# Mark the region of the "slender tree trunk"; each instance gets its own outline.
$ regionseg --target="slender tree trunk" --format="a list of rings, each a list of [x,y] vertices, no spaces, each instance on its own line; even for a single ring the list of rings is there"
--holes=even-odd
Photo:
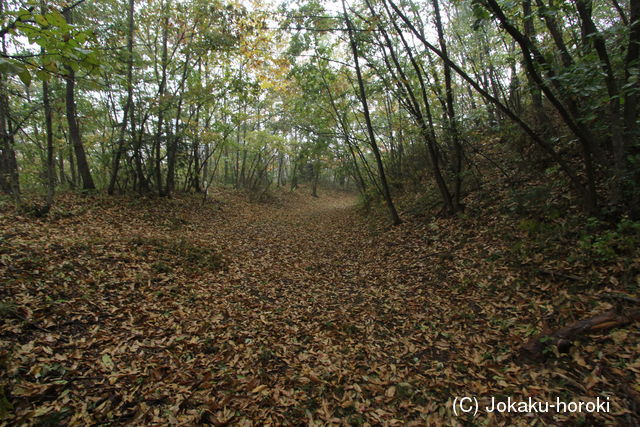
[[[12,195],[15,206],[18,210],[22,206],[22,202],[19,181],[19,172],[14,147],[13,132],[11,131],[10,118],[10,110],[9,101],[4,74],[0,74],[0,186],[2,190]],[[6,54],[5,34],[2,34],[1,43],[2,52]],[[0,2],[0,16],[4,10],[4,2]]]
[[[134,162],[137,179],[137,190],[139,194],[145,194],[151,191],[147,177],[144,172],[142,157],[142,150],[144,131],[145,123],[148,116],[146,113],[144,117],[140,117],[141,121],[138,132],[136,126],[135,105],[132,103],[131,110],[131,137],[134,142]]]
[[[44,80],[42,84],[43,88],[43,103],[45,120],[47,155],[46,172],[47,170],[47,198],[46,202],[48,207],[52,207],[55,188],[55,161],[53,141],[53,136],[52,113],[50,102],[49,84]]]
[[[66,98],[66,111],[69,136],[70,142],[73,148],[75,156],[77,171],[82,183],[83,189],[88,190],[95,189],[95,185],[92,178],[84,148],[82,142],[77,117],[75,102],[75,72],[69,67],[67,67]]]
[[[53,142],[53,133],[52,112],[50,100],[50,91],[48,82],[44,79],[42,83],[43,106],[45,121],[46,143],[46,155],[47,153],[46,164],[47,192],[46,201],[46,209],[49,210],[53,204],[55,188],[55,158]],[[47,9],[44,0],[41,0],[41,13],[44,15]],[[41,50],[41,54],[44,56],[46,52],[44,46]]]
[[[593,156],[595,145],[592,135],[577,123],[575,115],[576,111],[575,105],[569,99],[569,105],[567,109],[545,82],[535,66],[536,63],[546,71],[553,84],[559,85],[550,65],[546,59],[535,46],[532,41],[523,34],[509,21],[501,7],[496,0],[485,0],[487,9],[494,13],[504,30],[511,35],[519,45],[523,53],[526,69],[531,75],[536,84],[554,107],[564,122],[580,142],[587,185],[583,193],[584,207],[587,214],[596,214],[598,208],[595,169],[593,162]]]
[[[640,137],[637,124],[638,116],[638,94],[640,90],[640,80],[638,76],[640,72],[640,0],[630,0],[629,5],[629,18],[630,26],[627,53],[625,60],[625,79],[630,85],[625,95],[624,112],[624,132],[625,146],[629,148],[629,155],[636,158],[640,158],[640,148],[637,143]],[[630,171],[629,183],[631,195],[628,205],[632,217],[636,219],[640,218],[640,168],[636,167]],[[631,164],[627,163],[625,167],[629,170]]]
[[[358,163],[350,138],[350,134],[346,119],[339,112],[337,107],[330,87],[325,77],[321,73],[321,77],[327,91],[332,108],[336,117],[336,121],[339,123],[344,135],[344,140],[349,150],[353,163],[356,180],[360,193],[364,195],[366,189],[366,185],[361,173]]]
[[[290,190],[292,191],[296,189],[298,184],[297,183],[297,177],[298,163],[298,159],[296,159],[295,161],[294,159],[293,170],[292,172]]]
[[[541,91],[535,83],[534,78],[528,70],[526,73],[528,83],[528,87],[530,92],[535,120],[535,126],[539,131],[547,128],[549,121],[544,110]],[[536,37],[535,28],[532,13],[531,0],[524,0],[523,3],[524,27],[524,35],[532,39]]]
[[[564,41],[562,31],[555,18],[555,13],[549,10],[550,8],[555,9],[556,6],[553,4],[553,0],[549,0],[549,8],[544,2],[544,0],[536,0],[536,3],[540,12],[540,14],[543,18],[548,30],[552,37],[556,46],[560,53],[560,57],[562,62],[565,67],[569,67],[573,64],[573,60]]]
[[[175,171],[178,143],[181,137],[181,133],[180,124],[186,79],[190,60],[190,51],[187,51],[184,64],[182,77],[180,82],[179,95],[174,127],[174,133],[173,137],[169,139],[167,150],[167,167],[166,190],[166,195],[169,196],[175,188]]]
[[[312,187],[312,191],[311,195],[316,198],[318,197],[317,190],[319,178],[320,170],[320,165],[318,160],[315,160],[313,164],[313,170]]]
[[[159,101],[158,106],[158,119],[154,146],[155,156],[155,178],[157,186],[157,190],[160,197],[164,194],[162,181],[161,160],[161,141],[163,132],[165,101],[164,99],[166,87],[168,59],[168,36],[169,18],[168,3],[165,3],[164,8],[167,8],[164,12],[164,18],[162,24],[162,42],[161,65],[161,79],[158,94]]]
[[[206,188],[208,188],[209,184],[207,181],[207,174],[209,167],[209,160],[212,154],[210,153],[211,149],[209,142],[205,143],[204,159],[203,159],[201,168],[202,170],[202,176],[201,181]],[[221,155],[224,154],[225,158],[225,167],[228,165],[226,164],[228,157],[228,148],[226,144],[226,132],[225,134],[223,144],[224,150],[221,150]],[[210,123],[212,116],[207,109],[206,113],[206,117],[204,127],[206,129],[210,128]],[[223,113],[222,118],[222,122],[226,124],[226,115]],[[225,168],[225,184],[228,183],[226,174],[228,173]],[[223,101],[223,111],[225,110],[226,105],[226,101]]]
[[[128,24],[127,47],[127,96],[123,112],[123,117],[116,149],[113,159],[113,162],[108,190],[108,194],[113,194],[117,179],[120,162],[124,147],[126,130],[129,119],[130,110],[132,109],[133,99],[133,52],[134,30],[134,0],[129,0],[127,15]]]
[[[284,156],[281,152],[278,157],[278,163],[277,182],[277,187],[280,187],[281,185],[281,181],[283,169]]]
[[[196,134],[193,138],[193,150],[194,164],[193,185],[195,192],[199,193],[203,190],[201,188],[200,177],[201,169],[202,167],[200,159],[200,139],[199,135],[200,125],[200,112],[201,106],[199,103],[196,108],[195,121]]]
[[[68,161],[69,159],[70,167],[70,188],[73,190],[77,189],[78,185],[78,179],[77,172],[75,164],[75,159],[73,151],[73,147],[69,144]]]
[[[65,172],[64,163],[64,158],[63,154],[60,149],[57,156],[58,162],[58,174],[59,172],[58,183],[59,185],[63,185],[67,180]]]
[[[88,190],[96,189],[91,173],[84,148],[82,142],[77,116],[75,97],[75,72],[70,66],[65,67],[66,73],[66,113],[68,126],[69,138],[74,150],[76,161],[77,171],[82,181],[82,185],[83,189]],[[73,24],[71,10],[65,11],[65,18],[69,24]]]
[[[392,221],[394,225],[399,225],[401,221],[391,197],[381,156],[376,140],[371,120],[362,76],[359,63],[357,45],[353,35],[353,30],[352,25],[347,13],[345,0],[342,0],[343,11],[345,20],[347,26],[350,43],[355,65],[358,82],[360,98],[362,105],[371,147],[375,157],[384,197]]]
[[[592,196],[594,188],[590,185],[594,182],[590,179],[589,188],[586,187],[570,165],[564,160],[548,141],[544,140],[541,136],[531,129],[532,128],[516,114],[495,97],[482,88],[478,82],[474,80],[447,56],[443,54],[440,50],[430,43],[415,27],[407,17],[392,0],[385,0],[402,20],[416,37],[427,48],[440,57],[443,61],[448,62],[451,67],[456,73],[473,87],[474,90],[504,113],[526,133],[537,144],[554,160],[569,179],[573,187],[576,191],[585,201],[586,210],[593,210],[595,207],[595,200]]]
[[[426,116],[426,122],[419,104],[398,61],[393,53],[392,46],[384,29],[380,26],[379,28],[385,37],[397,70],[400,74],[400,79],[395,79],[404,82],[405,92],[409,98],[409,104],[414,106],[409,111],[415,118],[420,128],[431,162],[432,171],[444,205],[444,211],[449,214],[455,212],[456,207],[446,182],[442,174],[438,149],[432,114],[425,81],[424,82],[423,70],[419,65],[412,52],[410,47],[402,33],[396,22],[392,20],[394,28],[399,35],[420,83],[422,99]],[[385,4],[385,9],[391,18],[390,11]]]
[[[576,7],[582,23],[583,31],[590,42],[593,46],[598,56],[606,85],[609,98],[609,115],[608,120],[609,128],[609,132],[613,149],[613,157],[614,161],[613,174],[614,179],[612,197],[614,204],[619,205],[623,204],[623,187],[624,177],[626,173],[626,154],[625,140],[623,136],[623,117],[621,113],[620,95],[616,79],[607,50],[604,38],[597,29],[592,19],[592,0],[576,0]]]
[[[0,77],[0,185],[4,191],[12,195],[16,208],[20,208],[22,204],[19,180],[19,175],[16,157],[14,149],[13,138],[9,121],[9,105],[3,77]]]
[[[452,84],[451,66],[446,62],[444,62],[445,91],[446,95],[446,109],[448,120],[448,126],[454,152],[454,159],[453,170],[454,174],[453,197],[453,208],[454,212],[458,211],[462,208],[460,204],[462,179],[463,157],[464,157],[463,150],[459,135],[454,103],[454,94]],[[438,0],[432,0],[435,14],[435,20],[441,52],[448,57],[448,52],[443,30],[440,12],[440,8]]]

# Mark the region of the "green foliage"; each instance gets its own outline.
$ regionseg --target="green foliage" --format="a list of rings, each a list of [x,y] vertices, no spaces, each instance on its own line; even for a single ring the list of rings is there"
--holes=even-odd
[[[541,240],[561,236],[565,232],[567,227],[564,222],[548,221],[531,218],[523,218],[518,223],[518,228],[523,231],[527,232],[530,236]],[[552,218],[555,211],[551,210],[547,216]]]
[[[172,272],[172,268],[168,265],[165,263],[161,261],[157,261],[153,263],[152,262],[151,267],[152,271],[157,274],[167,274]]]
[[[613,228],[607,228],[605,224],[596,218],[589,218],[586,223],[585,232],[580,238],[578,242],[578,249],[584,254],[590,258],[597,261],[606,262],[612,261],[620,256],[629,256],[636,252],[640,246],[640,222],[624,218]]]
[[[4,387],[0,387],[0,421],[6,419],[4,418],[8,418],[11,413],[12,413],[14,408],[10,401],[7,398],[5,392]]]
[[[0,302],[0,318],[5,318],[15,316],[17,313],[17,308],[15,304],[11,302]]]
[[[513,190],[511,196],[510,210],[516,214],[525,214],[530,212],[535,209],[545,205],[547,201],[550,190],[548,186],[545,185],[541,186],[529,186],[524,188]]]
[[[525,218],[519,221],[518,226],[521,230],[525,231],[531,235],[539,233],[542,227],[542,223],[534,219]]]
[[[154,272],[159,273],[168,273],[175,267],[201,268],[218,269],[224,265],[225,261],[221,254],[209,248],[198,246],[182,240],[176,240],[136,237],[131,240],[131,243],[139,253],[154,256],[158,259],[151,266]],[[183,264],[176,264],[175,259],[180,260]]]
[[[377,202],[381,200],[380,194],[375,187],[368,187],[365,191],[359,194],[358,202],[358,206],[363,210],[368,211],[371,207],[372,203]]]
[[[96,39],[92,32],[67,23],[65,17],[57,10],[52,10],[43,14],[39,14],[27,9],[6,12],[8,16],[12,16],[15,20],[15,26],[10,33],[17,36],[26,37],[29,43],[40,46],[45,51],[45,55],[39,57],[37,62],[30,61],[31,54],[20,55],[0,59],[0,73],[11,75],[17,75],[26,86],[30,86],[34,74],[40,80],[49,81],[52,75],[66,74],[63,67],[70,67],[75,71],[82,69],[89,73],[93,73],[98,71],[100,64],[97,52],[89,46]]]
[[[410,215],[419,216],[430,215],[431,212],[435,207],[440,205],[440,198],[438,193],[434,187],[428,191],[423,191],[416,193],[414,197],[407,201],[405,209]]]

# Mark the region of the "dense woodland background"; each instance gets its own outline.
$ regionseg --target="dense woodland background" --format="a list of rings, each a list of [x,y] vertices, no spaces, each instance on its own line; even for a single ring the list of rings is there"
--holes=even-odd
[[[640,278],[640,0],[294,0],[289,2],[182,0],[0,0],[0,423],[33,425],[160,424],[251,424],[451,425],[479,423],[510,425],[603,424],[638,425],[640,414],[640,332],[637,328]],[[463,416],[452,413],[453,398],[466,395],[590,401],[611,398],[609,413]]]
[[[72,188],[171,195],[174,191],[204,191],[212,185],[230,185],[263,194],[276,187],[310,182],[315,193],[318,182],[359,190],[366,199],[384,198],[394,223],[400,222],[392,201],[396,193],[434,188],[444,214],[461,212],[465,195],[499,176],[515,190],[532,179],[563,188],[558,193],[576,202],[588,215],[616,217],[640,215],[637,110],[640,25],[635,1],[471,1],[431,1],[420,3],[390,1],[324,5],[315,1],[279,5],[192,1],[36,3],[7,1],[3,2],[1,111],[2,154],[0,188],[20,205],[22,192],[47,191],[50,205],[54,191]]]

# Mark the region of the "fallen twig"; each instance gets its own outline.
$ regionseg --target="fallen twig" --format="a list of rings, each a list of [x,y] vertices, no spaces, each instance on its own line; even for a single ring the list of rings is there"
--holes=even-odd
[[[545,349],[552,345],[556,345],[560,351],[566,352],[574,339],[579,336],[593,332],[602,331],[617,327],[626,325],[635,321],[640,320],[640,308],[621,313],[615,310],[611,310],[601,314],[585,319],[574,322],[551,333],[544,333],[537,336],[528,341],[521,349],[522,356],[534,359],[541,359],[544,355]]]

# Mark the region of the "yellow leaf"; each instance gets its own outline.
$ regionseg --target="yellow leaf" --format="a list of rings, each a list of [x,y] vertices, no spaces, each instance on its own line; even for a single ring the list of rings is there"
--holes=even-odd
[[[388,397],[391,398],[395,395],[396,389],[396,387],[394,386],[392,386],[387,389],[385,394],[387,398]]]
[[[619,330],[612,332],[610,335],[614,342],[618,345],[622,344],[626,339],[628,334],[628,332],[624,330]]]
[[[588,390],[592,388],[599,382],[599,380],[595,375],[591,374],[592,375],[587,376],[584,381],[586,389]]]
[[[263,385],[265,384],[255,387],[252,391],[252,393],[258,393],[262,391],[267,388],[267,385]]]
[[[574,351],[572,355],[573,359],[578,365],[583,367],[587,367],[587,364],[581,354],[577,351]]]
[[[102,363],[106,368],[111,370],[114,368],[114,364],[111,358],[108,354],[104,354],[102,357]]]

